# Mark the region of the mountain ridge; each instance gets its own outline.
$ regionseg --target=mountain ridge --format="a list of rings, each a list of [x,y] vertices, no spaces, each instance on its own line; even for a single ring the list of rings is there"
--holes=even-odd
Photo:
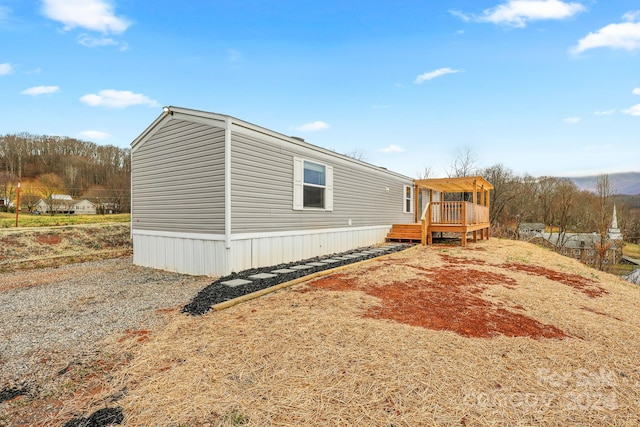
[[[626,172],[624,173],[618,173],[608,174],[611,185],[612,194],[625,195],[640,195],[640,172]],[[599,175],[592,175],[594,176],[572,177],[566,177],[579,187],[582,190],[596,192],[596,185]]]

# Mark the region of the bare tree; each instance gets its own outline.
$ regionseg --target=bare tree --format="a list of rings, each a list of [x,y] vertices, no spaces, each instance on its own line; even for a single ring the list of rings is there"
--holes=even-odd
[[[57,175],[52,173],[40,175],[39,180],[40,184],[42,185],[41,190],[43,197],[42,197],[45,202],[48,205],[49,213],[53,216],[55,212],[55,201],[54,195],[64,193],[63,180]]]
[[[513,197],[507,205],[505,209],[506,213],[505,217],[503,221],[513,223],[513,234],[518,240],[520,237],[519,231],[520,225],[524,222],[539,222],[536,206],[539,188],[537,179],[527,175],[521,178],[515,178],[512,183],[512,188],[511,193]]]
[[[611,183],[608,175],[602,174],[598,176],[596,183],[596,199],[597,203],[596,208],[596,216],[598,223],[599,241],[597,245],[597,251],[598,255],[596,263],[599,270],[603,270],[603,262],[611,245],[607,238],[607,232],[611,218],[610,213],[612,209],[611,197],[613,192]]]
[[[364,151],[360,149],[355,149],[354,151],[348,152],[343,155],[345,155],[352,158],[357,160],[364,161],[365,159]]]
[[[477,155],[468,147],[464,148],[458,148],[456,151],[456,155],[450,166],[450,172],[448,173],[449,177],[463,177],[477,175],[479,168]]]
[[[552,214],[555,221],[552,225],[558,227],[558,238],[556,242],[556,250],[560,250],[565,247],[567,240],[567,230],[571,223],[575,206],[575,201],[579,192],[577,187],[573,182],[568,179],[558,179],[552,194]]]
[[[516,196],[517,183],[518,179],[514,175],[512,171],[501,164],[496,165],[483,169],[481,175],[492,184],[494,188],[491,193],[490,214],[490,223],[498,225],[499,219],[503,221],[507,218],[501,218],[502,213],[506,210],[508,206]]]
[[[431,166],[427,166],[425,165],[422,171],[418,171],[416,174],[417,179],[422,180],[428,179],[432,177],[433,175],[433,171]]]

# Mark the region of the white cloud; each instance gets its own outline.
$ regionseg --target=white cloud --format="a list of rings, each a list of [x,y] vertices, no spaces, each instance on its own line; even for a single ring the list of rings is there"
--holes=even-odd
[[[622,49],[632,51],[640,48],[640,22],[632,22],[640,18],[640,12],[629,12],[622,17],[628,22],[609,24],[595,32],[591,32],[586,36],[578,41],[577,45],[571,49],[572,53],[580,53],[593,48],[608,47],[614,49]]]
[[[626,21],[633,22],[639,19],[640,17],[640,10],[638,11],[632,11],[628,12],[623,15],[623,19]]]
[[[594,114],[600,116],[604,116],[613,115],[615,112],[615,110],[613,109],[609,110],[599,111],[594,112]]]
[[[102,0],[43,0],[43,12],[50,19],[61,22],[65,25],[64,29],[68,30],[78,27],[94,31],[117,34],[123,33],[131,24],[127,19],[114,15],[113,7],[109,2]]]
[[[86,47],[91,47],[112,46],[120,44],[115,40],[111,38],[103,37],[105,38],[95,38],[84,34],[78,37],[78,43]]]
[[[570,124],[576,124],[580,122],[581,118],[579,117],[570,117],[564,119],[564,122]]]
[[[632,91],[633,94],[636,95],[640,95],[640,87],[636,88],[635,87]]]
[[[640,104],[636,104],[628,109],[622,111],[623,113],[634,116],[640,116]]]
[[[312,132],[324,130],[328,129],[331,126],[327,123],[322,121],[316,121],[308,123],[307,123],[300,126],[296,128],[297,130],[305,132]]]
[[[461,71],[461,70],[454,69],[448,67],[442,68],[429,72],[424,73],[418,76],[414,82],[416,84],[421,84],[426,81],[448,74],[457,73]]]
[[[465,14],[459,11],[450,11],[451,14],[460,18],[466,22],[472,20],[479,22],[486,22],[497,24],[523,28],[529,21],[544,20],[557,20],[566,19],[586,10],[585,6],[576,2],[569,2],[558,0],[510,0],[492,8],[486,9],[481,14],[476,16]]]
[[[396,145],[392,144],[387,147],[377,150],[380,152],[389,153],[401,153],[406,151],[405,149]]]
[[[80,138],[83,138],[91,140],[103,140],[109,138],[111,135],[107,133],[101,131],[91,130],[87,130],[85,131],[79,132],[76,136]]]
[[[11,64],[9,63],[1,63],[0,66],[0,76],[11,74],[13,72],[13,68]]]
[[[87,105],[96,107],[99,106],[103,106],[109,108],[123,108],[135,105],[146,105],[154,107],[158,105],[157,101],[153,100],[146,96],[141,94],[136,94],[130,91],[122,91],[110,89],[108,90],[102,90],[97,94],[88,94],[81,97],[80,100]]]
[[[472,20],[472,16],[464,13],[464,12],[457,10],[449,10],[450,14],[461,19],[462,21],[467,22],[471,21]]]
[[[35,86],[37,87],[32,87],[25,90],[20,93],[22,94],[35,96],[43,94],[51,94],[59,91],[59,87],[57,86]]]

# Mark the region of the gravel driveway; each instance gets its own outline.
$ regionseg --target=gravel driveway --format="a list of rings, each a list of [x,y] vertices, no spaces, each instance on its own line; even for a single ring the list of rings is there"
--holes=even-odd
[[[122,333],[128,330],[155,329],[164,323],[163,308],[178,308],[187,303],[198,291],[212,282],[212,278],[187,276],[132,265],[131,257],[67,265],[59,268],[49,268],[0,274],[0,389],[16,384],[31,382],[39,376],[39,372],[61,369],[74,360],[95,353],[101,340],[112,334]]]

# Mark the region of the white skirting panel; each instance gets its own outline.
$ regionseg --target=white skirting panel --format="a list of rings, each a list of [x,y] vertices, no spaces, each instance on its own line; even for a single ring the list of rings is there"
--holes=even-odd
[[[155,236],[147,234],[137,234],[133,232],[133,263],[137,265],[192,275],[220,276],[229,271],[227,260],[227,251],[224,240],[215,240],[203,239],[196,236],[188,238],[181,236],[177,237],[165,236]]]
[[[250,234],[234,234],[230,240],[231,248],[226,248],[223,236],[191,235],[181,233],[155,232],[149,231],[133,232],[133,263],[137,265],[193,275],[221,276],[252,268],[264,267],[342,252],[361,247],[383,243],[391,225],[385,226],[323,230],[310,230],[306,232],[293,232]]]
[[[345,228],[330,230],[310,230],[306,233],[299,232],[282,235],[245,235],[237,234],[232,236],[231,244],[232,250],[229,262],[231,270],[237,272],[251,268],[265,267],[343,252],[360,247],[383,243],[391,226],[385,226],[354,228]]]

